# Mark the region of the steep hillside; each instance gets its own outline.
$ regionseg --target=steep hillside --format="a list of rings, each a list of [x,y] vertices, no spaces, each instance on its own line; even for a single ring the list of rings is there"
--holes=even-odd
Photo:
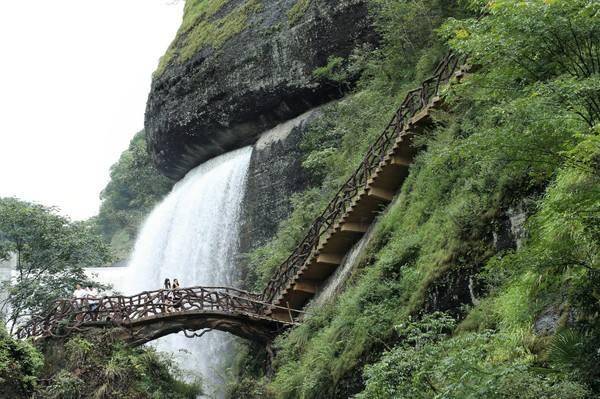
[[[305,323],[277,339],[272,374],[266,373],[265,354],[250,347],[241,348],[230,397],[239,398],[481,398],[594,398],[600,393],[599,356],[600,210],[599,69],[600,39],[598,3],[586,0],[522,1],[453,3],[439,0],[391,1],[375,0],[372,11],[384,42],[383,48],[360,59],[367,69],[352,96],[325,109],[323,119],[303,139],[304,165],[318,183],[294,198],[294,212],[281,226],[275,239],[251,254],[255,288],[260,289],[275,267],[285,258],[315,215],[357,164],[361,154],[382,127],[403,94],[423,78],[448,47],[468,56],[473,67],[469,79],[447,92],[445,108],[436,114],[437,127],[422,136],[418,144],[422,149],[399,196],[379,222],[368,249],[345,286],[345,291],[325,306],[311,307]],[[326,72],[341,77],[357,60],[348,60]]]

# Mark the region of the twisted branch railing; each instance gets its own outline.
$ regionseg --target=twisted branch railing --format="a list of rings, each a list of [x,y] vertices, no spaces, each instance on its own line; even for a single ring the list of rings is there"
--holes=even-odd
[[[370,147],[358,168],[349,178],[325,209],[316,219],[308,230],[304,238],[287,259],[282,263],[266,286],[262,293],[262,301],[270,303],[274,302],[298,272],[318,246],[321,238],[340,218],[349,208],[353,199],[361,189],[367,185],[367,181],[399,137],[403,135],[411,120],[415,115],[429,106],[433,98],[439,95],[443,85],[449,82],[461,63],[460,57],[450,52],[439,64],[431,77],[423,81],[420,87],[408,92],[404,100],[382,133]]]
[[[56,301],[44,314],[34,316],[16,332],[19,338],[39,336],[64,336],[87,328],[113,326],[128,327],[137,323],[155,318],[166,318],[170,316],[202,312],[235,315],[243,315],[255,319],[271,320],[281,324],[289,324],[274,320],[264,315],[266,309],[273,305],[260,301],[257,294],[226,287],[194,287],[171,290],[148,291],[132,296],[109,296],[96,299],[65,299]]]

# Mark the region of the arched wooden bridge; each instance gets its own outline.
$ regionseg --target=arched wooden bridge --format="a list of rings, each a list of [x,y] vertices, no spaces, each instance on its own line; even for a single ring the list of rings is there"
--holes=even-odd
[[[393,199],[408,175],[409,168],[418,150],[413,144],[413,137],[432,125],[431,111],[441,104],[445,90],[452,80],[460,81],[466,72],[465,62],[451,52],[441,62],[431,77],[423,81],[419,87],[409,92],[388,125],[370,148],[359,166],[308,230],[306,236],[277,270],[261,294],[257,294],[224,287],[198,287],[168,291],[162,290],[142,293],[131,297],[116,296],[103,298],[91,303],[81,300],[62,300],[55,303],[46,314],[35,316],[18,331],[19,337],[43,337],[69,334],[74,331],[91,328],[121,327],[125,332],[123,339],[133,344],[141,344],[169,334],[182,331],[221,330],[255,341],[268,342],[282,330],[294,324],[304,307],[341,263],[348,252],[366,232],[377,216]]]
[[[35,316],[16,333],[20,337],[61,337],[79,331],[95,328],[121,328],[122,339],[133,345],[139,345],[172,333],[183,332],[198,336],[197,331],[221,330],[251,340],[263,343],[270,342],[282,329],[294,324],[294,322],[277,320],[267,315],[267,310],[273,306],[261,301],[260,295],[225,287],[194,287],[181,289],[148,291],[132,296],[112,296],[95,299],[78,299],[58,300],[42,315]]]

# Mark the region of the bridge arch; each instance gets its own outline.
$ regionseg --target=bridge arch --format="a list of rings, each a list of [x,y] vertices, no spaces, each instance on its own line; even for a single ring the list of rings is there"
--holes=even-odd
[[[187,311],[189,312],[174,313],[161,316],[154,316],[127,324],[121,326],[126,327],[121,333],[123,341],[135,346],[141,345],[171,334],[183,332],[189,337],[201,336],[208,331],[216,330],[230,333],[239,337],[265,345],[269,343],[277,335],[290,324],[277,321],[272,319],[252,316],[246,314],[210,311]]]

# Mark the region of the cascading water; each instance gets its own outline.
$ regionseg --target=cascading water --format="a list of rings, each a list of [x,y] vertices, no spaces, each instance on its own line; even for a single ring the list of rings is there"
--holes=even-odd
[[[112,283],[117,289],[126,295],[161,288],[164,280],[177,278],[182,286],[237,286],[236,257],[238,249],[239,216],[252,149],[248,147],[215,158],[192,170],[152,212],[141,229],[129,265],[121,272],[95,269],[90,271],[99,273],[101,280]],[[220,367],[227,353],[229,337],[225,333],[212,332],[199,339],[189,339],[182,334],[167,336],[156,341],[157,349],[172,352],[182,368],[196,373],[200,371],[205,384],[212,390],[211,397],[223,396],[219,389],[222,385]]]

